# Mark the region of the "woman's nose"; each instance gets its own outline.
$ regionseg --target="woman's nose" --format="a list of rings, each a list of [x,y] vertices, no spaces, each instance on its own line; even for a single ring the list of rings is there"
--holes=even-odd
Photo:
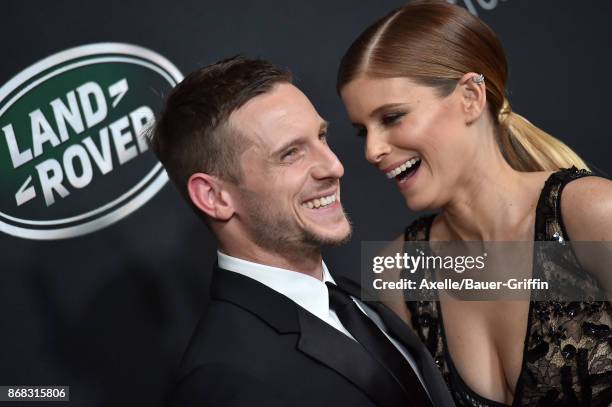
[[[391,146],[380,136],[373,133],[368,133],[366,137],[365,158],[372,164],[376,165],[381,162],[384,156],[389,154],[391,151]]]

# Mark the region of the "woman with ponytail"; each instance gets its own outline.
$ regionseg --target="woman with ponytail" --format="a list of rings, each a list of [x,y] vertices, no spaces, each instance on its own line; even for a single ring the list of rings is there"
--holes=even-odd
[[[372,24],[357,38],[341,60],[337,87],[353,124],[365,139],[365,158],[396,184],[411,211],[438,211],[433,215],[423,216],[407,227],[400,240],[452,241],[612,241],[612,181],[592,175],[584,161],[567,146],[513,111],[506,95],[507,63],[503,49],[492,29],[464,9],[441,1],[413,1]],[[612,401],[612,309],[609,302],[455,301],[451,305],[441,297],[436,301],[388,303],[423,339],[450,386],[458,406],[523,406],[552,405],[608,406]],[[586,270],[587,259],[576,257],[567,261]],[[610,269],[599,280],[611,281]]]

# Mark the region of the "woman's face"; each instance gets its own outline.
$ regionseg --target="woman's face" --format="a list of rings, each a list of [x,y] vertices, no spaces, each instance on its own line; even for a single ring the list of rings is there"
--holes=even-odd
[[[440,97],[434,88],[420,85],[407,78],[373,78],[362,75],[342,88],[341,95],[352,123],[366,139],[365,155],[367,160],[385,174],[387,179],[396,184],[405,198],[408,207],[415,211],[442,207],[449,201],[454,189],[461,181],[462,174],[476,154],[477,142],[467,129],[464,96],[458,86],[449,96]]]

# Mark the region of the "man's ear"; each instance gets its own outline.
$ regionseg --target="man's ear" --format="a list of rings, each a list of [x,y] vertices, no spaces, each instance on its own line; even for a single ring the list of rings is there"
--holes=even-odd
[[[485,110],[486,106],[486,85],[483,75],[471,72],[464,75],[460,80],[458,84],[458,88],[460,92],[462,107],[465,117],[466,124],[471,124],[479,118]]]
[[[215,177],[205,173],[195,173],[188,179],[187,186],[190,198],[194,205],[211,218],[221,221],[226,221],[230,219],[235,211],[231,197],[224,185],[224,182]]]

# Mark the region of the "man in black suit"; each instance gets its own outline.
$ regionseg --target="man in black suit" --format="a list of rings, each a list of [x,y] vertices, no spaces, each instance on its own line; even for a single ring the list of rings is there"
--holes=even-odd
[[[170,94],[149,143],[179,190],[206,222],[218,240],[218,261],[213,273],[211,301],[194,334],[182,363],[172,401],[174,406],[452,406],[451,398],[441,377],[422,343],[396,315],[380,304],[359,302],[359,288],[349,281],[333,277],[322,260],[321,246],[339,244],[349,239],[351,228],[341,205],[339,180],[345,170],[326,142],[327,125],[304,94],[292,84],[290,74],[265,61],[234,57],[190,73]]]

